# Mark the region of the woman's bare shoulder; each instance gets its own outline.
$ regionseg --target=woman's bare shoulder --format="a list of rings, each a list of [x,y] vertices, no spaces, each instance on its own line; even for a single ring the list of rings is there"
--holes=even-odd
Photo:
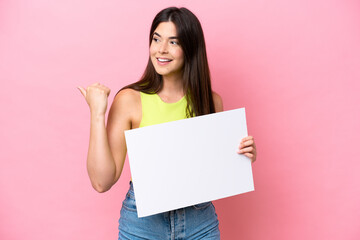
[[[141,103],[140,92],[129,88],[127,88],[119,91],[116,95],[114,99],[113,104],[122,106],[127,105],[125,106],[133,107]]]
[[[141,101],[140,92],[132,89],[123,89],[118,92],[114,98],[111,108],[113,112],[118,113],[122,115],[127,115],[132,119],[141,112]]]
[[[123,89],[119,91],[116,95],[114,99],[114,101],[117,101],[129,103],[140,100],[140,93],[139,91],[128,88],[127,89]]]
[[[220,112],[223,111],[223,104],[221,96],[217,93],[213,91],[212,93],[213,97],[214,104],[215,106],[215,110],[216,112]]]

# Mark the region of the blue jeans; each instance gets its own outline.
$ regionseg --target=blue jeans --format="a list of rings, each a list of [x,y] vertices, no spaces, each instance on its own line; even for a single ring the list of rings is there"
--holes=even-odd
[[[121,216],[119,220],[119,240],[143,240],[147,239],[152,240],[196,240],[200,239],[213,240],[219,240],[220,238],[219,224],[213,203],[211,202],[204,203],[159,214],[148,216],[149,217],[138,218],[132,182],[130,182],[130,187],[123,202],[121,212]]]

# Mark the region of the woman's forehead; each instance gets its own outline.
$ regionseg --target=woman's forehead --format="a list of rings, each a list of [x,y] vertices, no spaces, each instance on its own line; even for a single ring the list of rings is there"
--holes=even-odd
[[[156,35],[163,38],[163,37],[167,38],[172,37],[177,37],[177,32],[176,27],[174,23],[169,21],[170,22],[161,22],[157,27],[154,32]]]

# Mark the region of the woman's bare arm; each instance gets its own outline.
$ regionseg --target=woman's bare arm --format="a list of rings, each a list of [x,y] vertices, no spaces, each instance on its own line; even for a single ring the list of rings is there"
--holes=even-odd
[[[131,128],[132,114],[135,110],[130,110],[132,105],[136,105],[133,100],[135,96],[130,90],[121,91],[115,98],[111,107],[108,118],[107,127],[105,125],[105,115],[107,103],[107,97],[111,90],[100,84],[94,84],[85,89],[79,88],[89,105],[91,114],[90,137],[87,161],[87,169],[92,185],[97,192],[104,192],[110,189],[120,177],[123,167],[126,154],[126,146],[125,142],[124,131]]]
[[[223,104],[221,96],[215,92],[211,93],[213,94],[213,99],[215,108],[215,112],[222,112],[223,110]]]
[[[114,100],[108,116],[107,130],[109,142],[110,149],[114,158],[116,169],[115,175],[113,179],[114,183],[118,180],[121,175],[123,168],[127,150],[126,146],[125,137],[124,131],[131,129],[138,128],[142,117],[141,112],[141,101],[139,92],[131,89],[124,89],[118,93]]]

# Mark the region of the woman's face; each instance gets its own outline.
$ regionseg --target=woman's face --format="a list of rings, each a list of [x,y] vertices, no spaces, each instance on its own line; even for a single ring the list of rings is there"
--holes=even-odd
[[[150,47],[150,57],[153,65],[157,73],[163,76],[182,76],[182,71],[184,63],[184,56],[183,51],[179,43],[177,36],[176,25],[172,22],[163,22],[158,25],[153,34],[153,38]]]

